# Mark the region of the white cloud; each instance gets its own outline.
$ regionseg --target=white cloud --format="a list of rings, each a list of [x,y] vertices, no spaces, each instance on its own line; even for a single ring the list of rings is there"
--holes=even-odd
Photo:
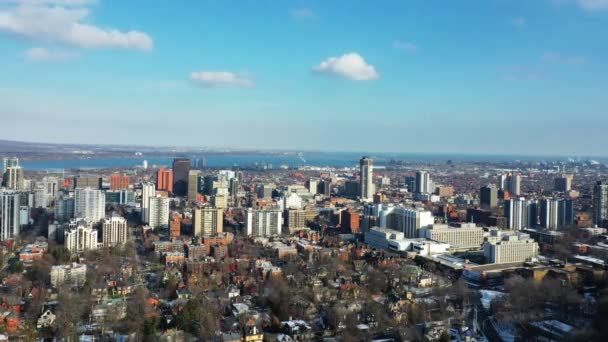
[[[415,44],[410,42],[396,41],[393,43],[393,47],[399,49],[404,50],[410,52],[414,52],[418,51],[418,46]]]
[[[316,14],[312,9],[308,8],[298,8],[296,9],[292,9],[290,12],[292,16],[292,17],[302,19],[313,19],[318,18]]]
[[[366,62],[357,52],[351,52],[338,57],[331,57],[323,61],[318,65],[313,67],[313,71],[318,73],[331,74],[352,80],[360,81],[377,79],[379,76],[374,67]]]
[[[561,64],[574,65],[582,65],[587,62],[585,57],[579,56],[564,56],[559,53],[553,52],[546,52],[542,55],[541,59],[547,62],[552,62]]]
[[[197,71],[191,73],[190,80],[196,84],[206,87],[231,86],[240,87],[252,87],[254,84],[252,80],[245,75],[238,75],[234,73],[226,71]]]
[[[110,49],[115,48],[148,51],[153,48],[153,39],[145,33],[137,31],[122,31],[115,29],[100,28],[87,22],[91,11],[85,6],[94,2],[83,0],[22,0],[17,2],[17,5],[0,11],[0,31],[34,41],[46,43],[57,44],[88,49]]]
[[[516,17],[518,18],[514,18],[511,20],[511,24],[515,27],[521,29],[525,28],[527,25],[527,20],[523,17]]]
[[[71,52],[64,51],[60,50],[50,50],[46,48],[37,47],[26,50],[23,55],[27,60],[36,62],[57,61],[65,61],[73,59],[78,57],[78,54]]]
[[[608,0],[577,0],[579,6],[585,10],[590,11],[595,11],[608,10]]]

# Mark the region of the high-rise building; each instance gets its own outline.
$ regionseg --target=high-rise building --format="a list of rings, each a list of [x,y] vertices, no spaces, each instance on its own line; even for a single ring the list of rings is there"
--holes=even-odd
[[[199,177],[200,171],[196,170],[190,170],[188,174],[188,178],[187,197],[188,201],[194,201],[197,199],[199,187]]]
[[[98,234],[97,230],[93,228],[91,220],[75,220],[70,223],[68,227],[64,232],[64,243],[66,248],[73,253],[79,253],[88,250],[97,249],[98,245],[97,238],[98,240]]]
[[[90,220],[94,222],[98,222],[105,217],[105,193],[100,190],[87,187],[88,188],[78,188],[74,190],[74,215],[76,218]]]
[[[574,207],[572,199],[554,198],[545,198],[540,201],[540,225],[546,229],[553,230],[561,229],[574,224]]]
[[[74,189],[78,188],[82,188],[101,189],[102,185],[102,178],[98,176],[77,176],[79,177],[74,177],[73,181]]]
[[[317,180],[309,179],[308,179],[305,184],[306,187],[310,193],[314,195],[317,194],[317,190],[318,182]]]
[[[20,229],[20,194],[11,190],[4,190],[0,192],[0,242],[18,236]]]
[[[301,209],[286,209],[284,212],[284,233],[288,234],[292,234],[300,230],[307,228],[306,223],[306,211]]]
[[[593,189],[593,223],[599,226],[603,226],[606,219],[608,219],[608,183],[602,181],[598,181],[595,185]]]
[[[141,215],[142,223],[149,223],[149,208],[150,204],[149,203],[150,199],[156,195],[155,187],[153,183],[147,182],[149,183],[142,183],[141,207]]]
[[[538,209],[537,201],[533,200],[527,200],[524,198],[519,198],[515,199],[510,199],[505,201],[504,206],[504,215],[506,220],[507,228],[513,230],[519,230],[533,227],[537,225]]]
[[[59,189],[59,180],[57,177],[51,176],[45,176],[40,183],[45,187],[46,193],[48,197],[48,201],[51,202],[56,198],[57,198]]]
[[[326,179],[318,182],[317,189],[317,193],[322,195],[325,196],[330,196],[331,194],[331,181]]]
[[[228,196],[224,194],[217,194],[213,196],[212,197],[212,201],[213,205],[219,209],[227,209],[228,207]]]
[[[353,198],[361,195],[361,193],[360,189],[361,183],[360,181],[352,180],[345,180],[344,183],[344,196],[349,197],[353,197]]]
[[[428,194],[432,193],[432,182],[428,173],[429,172],[423,171],[418,171],[416,172],[415,181],[415,193],[419,193]]]
[[[149,199],[149,216],[148,223],[150,227],[154,229],[159,228],[163,229],[168,228],[169,222],[169,198],[158,195]]]
[[[55,219],[59,221],[59,222],[68,221],[74,217],[74,211],[75,207],[74,202],[74,198],[66,194],[60,197],[56,202],[55,207]]]
[[[495,185],[491,184],[480,188],[480,204],[481,208],[487,210],[495,208],[498,206],[498,189]]]
[[[521,175],[513,173],[507,173],[504,178],[504,184],[502,189],[508,192],[513,196],[519,196],[521,193]],[[502,179],[501,177],[501,182],[503,182]]]
[[[4,185],[7,189],[16,190],[25,190],[24,183],[23,172],[23,168],[19,166],[9,166],[4,173],[3,180]]]
[[[3,173],[6,172],[9,167],[12,167],[19,166],[19,159],[16,157],[4,157],[3,160]]]
[[[218,180],[217,176],[211,175],[205,175],[203,178],[203,194],[209,196],[214,194],[214,183]]]
[[[207,206],[202,207],[194,208],[193,218],[194,236],[207,236],[212,235],[223,232],[223,210],[215,207]]]
[[[122,175],[118,173],[113,173],[109,178],[110,186],[110,190],[117,190],[128,189],[129,187],[130,181],[130,177],[125,175]]]
[[[257,194],[259,199],[271,199],[272,197],[272,193],[275,189],[275,185],[273,184],[259,184],[257,188]]]
[[[173,191],[173,171],[160,168],[157,173],[157,190],[162,191],[167,191],[168,193],[172,193]]]
[[[121,245],[127,242],[129,238],[129,232],[127,222],[124,218],[117,216],[111,216],[110,218],[106,218],[103,223],[102,241],[104,247],[111,247]]]
[[[176,196],[187,196],[188,190],[188,177],[190,169],[190,160],[185,158],[175,158],[173,162],[173,179],[174,177],[173,191]]]
[[[418,238],[420,234],[419,232],[421,228],[426,228],[435,223],[434,218],[431,212],[420,208],[389,207],[386,209],[382,210],[380,214],[381,224],[383,228],[388,228],[403,232],[407,238]]]
[[[375,192],[373,180],[373,160],[368,157],[364,157],[360,159],[360,181],[359,186],[360,194],[360,198],[365,201],[372,201],[374,192]]]
[[[281,228],[283,223],[282,212],[281,210],[275,209],[260,210],[249,208],[246,214],[246,231],[248,236],[261,237],[266,237],[278,235],[281,233]]]
[[[572,185],[573,175],[568,174],[564,174],[554,179],[554,191],[561,192],[567,192],[571,190],[572,189]]]
[[[360,220],[361,222],[361,214],[352,210],[351,207],[347,209],[342,211],[341,214],[341,227],[344,231],[355,234],[360,233],[361,229]]]

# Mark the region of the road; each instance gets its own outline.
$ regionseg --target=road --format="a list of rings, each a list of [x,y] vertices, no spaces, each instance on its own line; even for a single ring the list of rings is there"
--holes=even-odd
[[[476,290],[470,289],[469,295],[470,301],[473,307],[477,308],[477,319],[479,328],[481,329],[485,337],[490,341],[503,341],[503,340],[494,328],[493,324],[490,323],[491,316],[487,314],[481,303],[481,297],[480,293]],[[475,310],[471,309],[470,314],[471,318],[474,319],[474,311]]]

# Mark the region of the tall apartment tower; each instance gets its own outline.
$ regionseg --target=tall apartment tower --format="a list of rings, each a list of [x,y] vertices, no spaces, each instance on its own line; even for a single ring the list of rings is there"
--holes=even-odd
[[[504,208],[504,214],[507,224],[507,228],[513,230],[519,230],[536,226],[538,219],[538,203],[534,200],[527,200],[523,198],[519,198],[517,199],[510,199],[505,201]]]
[[[19,166],[7,166],[5,173],[4,171],[3,182],[7,189],[16,190],[24,190],[23,168]]]
[[[373,172],[373,160],[368,157],[364,157],[360,159],[360,184],[359,188],[360,192],[360,198],[365,201],[372,201],[374,193]]]
[[[168,228],[169,224],[169,198],[158,195],[149,199],[149,216],[148,223],[153,229],[158,228]]]
[[[110,189],[111,190],[119,190],[128,189],[129,187],[130,180],[129,176],[123,175],[118,173],[114,173],[109,177]]]
[[[567,192],[571,190],[572,189],[572,185],[573,175],[567,174],[565,174],[561,176],[554,179],[554,191],[561,192]]]
[[[194,209],[193,218],[194,236],[207,236],[212,235],[223,232],[223,211],[224,210],[209,206],[204,207],[199,207]]]
[[[480,188],[480,205],[482,209],[488,210],[494,208],[498,206],[498,189],[495,185],[491,184]]]
[[[147,182],[149,183],[142,183],[141,209],[141,215],[142,223],[148,223],[150,214],[149,213],[150,199],[156,195],[155,187],[153,183]]]
[[[175,158],[173,162],[173,193],[177,196],[181,196],[185,197],[188,193],[188,178],[189,172],[191,167],[190,160],[186,158]]]
[[[9,190],[0,191],[0,242],[18,236],[20,229],[20,194],[14,191]]]
[[[97,249],[98,245],[97,241],[98,237],[97,230],[92,227],[91,221],[85,220],[78,221],[74,221],[70,223],[68,228],[64,232],[64,245],[70,252],[75,253],[84,252],[82,251]]]
[[[521,176],[518,174],[512,173],[508,173],[505,177],[504,183],[503,190],[507,191],[513,196],[519,196],[521,193]]]
[[[87,187],[88,188],[77,188],[74,192],[74,215],[76,218],[88,220],[95,222],[99,221],[105,217],[105,193],[100,190]]]
[[[8,167],[12,167],[19,166],[19,161],[17,157],[7,157],[3,158],[3,172],[7,172],[6,171]]]
[[[430,178],[430,175],[425,171],[418,171],[416,172],[415,181],[415,193],[423,193],[428,194],[432,192],[432,186]]]
[[[104,220],[103,225],[102,239],[104,247],[111,247],[121,245],[127,242],[129,238],[129,233],[126,219],[118,216],[113,216]]]
[[[162,191],[167,191],[168,193],[172,193],[173,191],[173,171],[160,168],[157,173],[157,190]]]
[[[283,221],[282,211],[277,209],[259,210],[249,208],[246,213],[246,231],[248,236],[265,237],[277,235],[281,233]]]
[[[608,219],[608,183],[602,181],[598,181],[593,189],[593,222],[595,225],[602,226],[605,220]]]

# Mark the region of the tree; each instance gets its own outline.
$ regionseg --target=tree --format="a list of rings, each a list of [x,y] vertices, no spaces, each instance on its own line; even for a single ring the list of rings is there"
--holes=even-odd
[[[82,316],[86,309],[83,305],[81,299],[74,293],[68,291],[70,290],[61,290],[58,295],[58,301],[59,303],[57,309],[55,323],[55,334],[59,337],[64,338],[68,341],[74,340],[77,335],[77,329]]]
[[[20,261],[15,261],[11,263],[10,264],[8,268],[9,273],[13,273],[11,274],[18,273],[22,273],[24,269],[23,263]]]

